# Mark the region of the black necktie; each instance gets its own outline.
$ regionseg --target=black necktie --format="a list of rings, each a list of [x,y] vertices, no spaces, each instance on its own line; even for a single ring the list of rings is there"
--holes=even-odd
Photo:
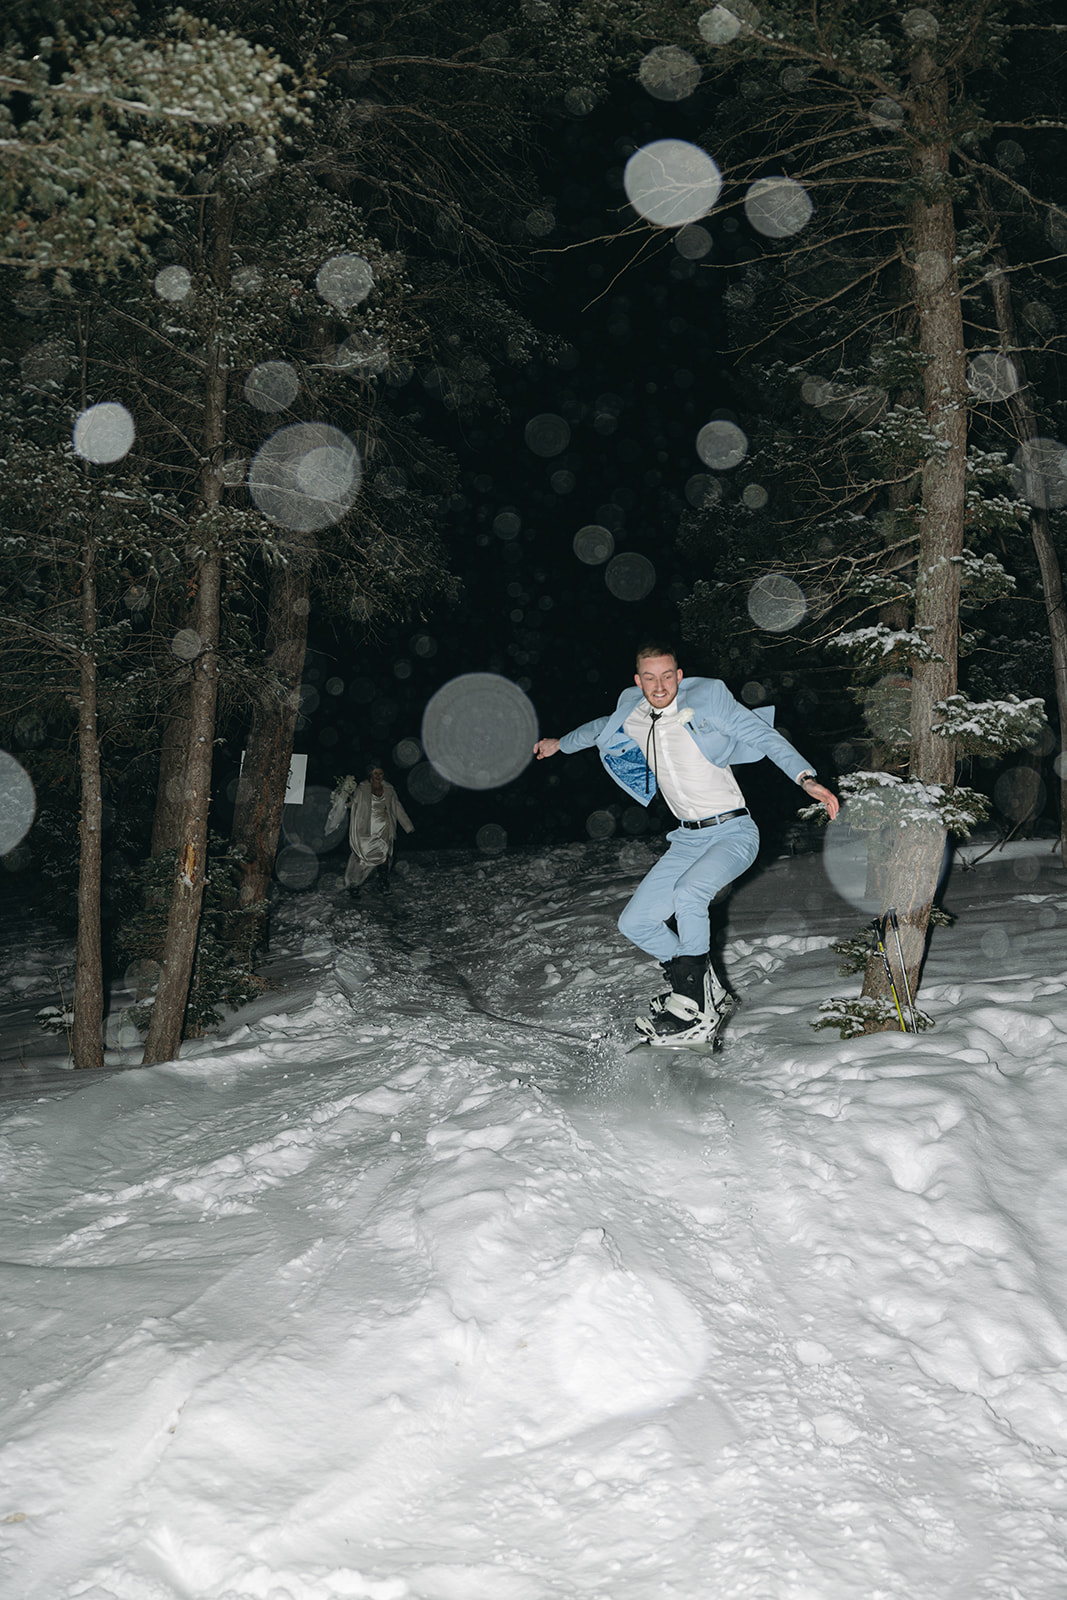
[[[651,724],[650,738],[646,750],[646,772],[645,793],[649,794],[650,784],[650,771],[655,774],[657,764],[656,759],[655,742],[656,724],[662,714],[652,710],[650,714]],[[649,752],[651,752],[651,770],[649,763]]]

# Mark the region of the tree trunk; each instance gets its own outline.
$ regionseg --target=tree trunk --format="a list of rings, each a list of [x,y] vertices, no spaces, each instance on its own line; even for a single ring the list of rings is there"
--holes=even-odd
[[[280,683],[266,685],[255,705],[235,804],[232,837],[244,850],[245,860],[238,904],[254,923],[247,935],[252,946],[266,944],[268,888],[273,872],[299,708],[298,692],[306,653],[309,584],[306,571],[295,563],[274,571],[271,583],[266,642],[270,660]]]
[[[176,688],[165,715],[160,750],[160,758],[150,855],[154,858],[179,846],[184,799],[184,772],[189,740],[189,685],[183,684]]]
[[[216,548],[201,564],[195,617],[202,648],[194,663],[189,705],[189,739],[186,752],[185,776],[186,792],[183,806],[173,889],[157,991],[144,1050],[144,1065],[174,1059],[178,1054],[195,955],[205,879],[217,686],[217,646],[221,585],[221,556]]]
[[[91,539],[87,539],[83,556],[81,611],[85,640],[80,656],[79,714],[78,718],[80,787],[78,914],[71,1050],[74,1068],[99,1068],[104,1064],[102,1031],[104,1000],[101,940],[101,878],[103,803],[98,724],[96,659],[92,649],[96,628],[95,552]]]
[[[1001,351],[1012,359],[1019,385],[1007,398],[1016,439],[1022,444],[1040,435],[1031,400],[1025,362],[1019,343],[1006,253],[995,243],[998,233],[997,219],[984,183],[978,183],[979,210],[990,237],[993,268],[988,280],[995,311]],[[1052,538],[1047,507],[1032,506],[1030,513],[1031,534],[1040,573],[1050,638],[1062,755],[1067,735],[1067,623],[1062,572],[1056,548]],[[1067,863],[1067,762],[1059,761],[1060,861]]]
[[[951,785],[955,775],[955,746],[934,732],[935,704],[956,692],[961,558],[964,536],[967,400],[963,323],[956,268],[956,232],[950,191],[949,86],[926,48],[913,61],[912,80],[916,104],[913,179],[922,192],[907,208],[907,233],[919,330],[919,347],[927,359],[924,374],[924,408],[935,441],[923,469],[914,628],[939,659],[915,663],[912,680],[909,777],[927,785]],[[931,912],[944,861],[946,834],[940,825],[904,822],[888,871],[883,909],[896,907],[911,992],[918,990]],[[879,957],[871,956],[865,976],[863,996],[888,999],[888,982]]]
[[[173,889],[158,986],[144,1050],[144,1065],[175,1058],[178,1054],[195,957],[205,880],[218,681],[218,645],[221,607],[222,557],[217,535],[212,531],[204,536],[207,547],[199,563],[193,625],[200,649],[192,663],[188,702],[188,724],[183,773],[185,782]],[[222,457],[226,426],[227,358],[220,339],[209,341],[204,400],[204,438],[199,493],[204,513],[210,513],[221,501],[221,482],[216,466]],[[221,279],[228,271],[233,212],[220,207],[213,241],[215,272]]]

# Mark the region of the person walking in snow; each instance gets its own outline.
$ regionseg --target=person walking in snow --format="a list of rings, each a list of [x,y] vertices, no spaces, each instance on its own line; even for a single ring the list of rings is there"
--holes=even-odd
[[[735,699],[721,680],[684,676],[672,647],[653,640],[638,649],[634,687],[623,690],[613,714],[587,722],[561,738],[542,737],[533,748],[539,760],[596,746],[608,774],[634,799],[646,807],[658,790],[678,822],[668,834],[669,848],[644,877],[619,918],[618,927],[626,938],[662,963],[670,988],[667,994],[652,1002],[649,1016],[637,1019],[637,1027],[654,1045],[713,1039],[735,1003],[710,961],[710,901],[751,866],[758,852],[759,835],[731,766],[768,757],[813,801],[823,804],[832,821],[839,811],[838,797],[818,782],[814,770],[770,723],[768,712],[750,710]]]
[[[362,885],[377,871],[377,888],[382,894],[390,891],[389,876],[393,858],[398,824],[409,834],[414,831],[413,824],[379,763],[372,761],[367,770],[367,777],[359,784],[352,775],[343,779],[333,793],[326,828],[327,834],[341,822],[347,809],[349,813],[349,839],[350,853],[344,877],[345,886],[351,896],[357,896]]]

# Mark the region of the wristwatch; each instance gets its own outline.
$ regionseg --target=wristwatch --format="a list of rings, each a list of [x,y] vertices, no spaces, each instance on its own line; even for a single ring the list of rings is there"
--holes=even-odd
[[[800,774],[796,781],[799,786],[803,786],[807,781],[815,781],[817,776],[813,770],[809,769]]]

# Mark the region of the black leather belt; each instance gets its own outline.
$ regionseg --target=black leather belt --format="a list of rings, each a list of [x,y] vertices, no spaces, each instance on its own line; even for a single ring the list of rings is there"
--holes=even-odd
[[[704,819],[696,820],[679,819],[682,827],[691,830],[714,826],[729,820],[749,814],[747,806],[711,816]]]

